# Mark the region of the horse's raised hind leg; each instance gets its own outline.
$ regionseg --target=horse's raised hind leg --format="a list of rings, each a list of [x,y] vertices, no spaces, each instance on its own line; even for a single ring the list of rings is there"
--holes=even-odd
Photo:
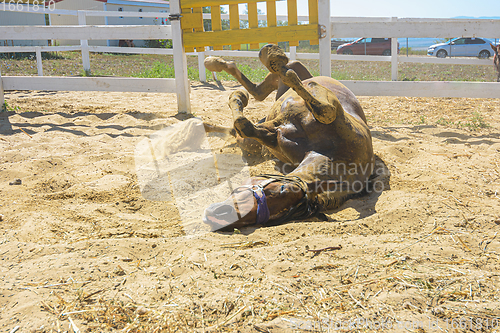
[[[309,71],[301,62],[297,61],[291,61],[286,65],[290,68],[293,69],[298,76],[301,81],[312,78],[313,77],[311,73]],[[279,83],[278,89],[276,95],[276,100],[280,98],[290,87],[286,85],[280,80]]]
[[[319,122],[329,124],[335,120],[338,112],[342,112],[343,110],[337,97],[328,89],[314,82],[309,82],[307,88],[303,85],[301,80],[295,71],[287,65],[288,59],[284,52],[277,45],[268,44],[261,49],[260,56],[261,62],[273,73],[277,74],[283,83],[293,89],[299,96],[303,98],[308,108]]]
[[[234,128],[237,133],[243,138],[249,138],[254,139],[263,145],[272,148],[276,147],[277,143],[277,133],[271,123],[267,123],[265,122],[256,126],[245,117],[242,110],[247,106],[249,97],[246,91],[239,90],[231,93],[229,100],[229,106],[233,112]]]

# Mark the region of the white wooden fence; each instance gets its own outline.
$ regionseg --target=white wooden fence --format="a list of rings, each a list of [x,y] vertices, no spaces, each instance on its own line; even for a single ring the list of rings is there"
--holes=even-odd
[[[86,16],[114,16],[169,17],[166,13],[46,10],[39,13],[75,15],[79,18],[79,26],[6,26],[0,27],[3,39],[21,40],[42,39],[81,39],[80,46],[46,47],[0,47],[0,52],[35,52],[37,56],[38,77],[18,77],[0,76],[0,101],[3,105],[3,90],[104,91],[177,92],[178,108],[179,112],[190,112],[189,83],[187,78],[186,55],[183,50],[179,21],[172,21],[172,26],[86,26]],[[474,37],[478,36],[497,36],[500,31],[500,20],[463,20],[376,18],[354,18],[327,17],[329,11],[321,9],[320,14],[320,22],[330,21],[330,25],[322,26],[327,37],[320,39],[320,53],[297,53],[295,47],[291,47],[288,56],[292,59],[318,59],[320,63],[320,74],[331,76],[331,60],[362,61],[384,61],[391,62],[392,82],[374,81],[343,81],[356,95],[373,96],[462,97],[500,98],[500,84],[492,82],[397,82],[398,63],[427,63],[469,65],[485,65],[492,66],[492,61],[483,59],[464,59],[454,58],[440,59],[432,57],[406,57],[397,55],[397,38],[409,37],[422,38],[442,38],[452,36]],[[65,51],[78,50],[82,52],[82,61],[84,70],[90,70],[89,52],[104,52],[150,54],[174,54],[175,79],[102,78],[94,77],[44,77],[40,52]],[[330,45],[330,38],[352,38],[367,35],[374,37],[392,38],[392,56],[352,56],[331,54]],[[100,39],[172,39],[174,49],[131,48],[89,46],[87,41]],[[206,81],[203,58],[208,55],[225,56],[257,57],[259,52],[239,51],[207,51],[194,54],[199,56],[200,80]],[[178,1],[171,1],[171,13],[180,13]],[[329,7],[329,0],[320,0],[320,6]],[[22,11],[34,12],[28,7],[23,7]],[[308,17],[299,17],[299,20],[307,21]],[[267,16],[261,15],[259,20],[265,20]],[[240,15],[240,19],[245,19],[247,15]],[[285,21],[287,17],[277,17]]]
[[[35,11],[32,6],[22,6],[21,9],[9,10],[45,14],[74,15],[78,17],[79,26],[0,26],[2,39],[15,40],[27,40],[80,39],[80,46],[0,47],[0,53],[23,52],[36,52],[38,77],[12,76],[0,76],[0,106],[4,105],[4,90],[39,90],[62,91],[107,91],[177,93],[178,112],[190,112],[189,83],[187,76],[186,59],[182,44],[180,21],[174,21],[171,26],[166,25],[118,26],[92,26],[86,25],[86,16],[160,17],[168,18],[169,14],[154,12],[123,12],[58,10],[40,9]],[[89,52],[149,53],[164,54],[174,54],[175,79],[129,78],[71,77],[43,77],[43,70],[41,52],[76,51],[82,52],[82,64],[85,72],[90,72],[90,61]],[[108,40],[111,39],[172,39],[174,48],[179,51],[175,55],[173,50],[140,48],[100,47],[88,45],[88,40]],[[180,11],[178,1],[171,1],[171,11]]]

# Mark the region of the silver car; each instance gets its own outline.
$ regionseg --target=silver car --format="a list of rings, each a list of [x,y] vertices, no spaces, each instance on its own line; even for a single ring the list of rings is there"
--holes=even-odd
[[[484,38],[465,38],[456,38],[444,43],[436,44],[429,47],[427,55],[431,56],[435,56],[440,58],[451,57],[471,57],[488,58],[491,56],[490,47],[491,42]]]

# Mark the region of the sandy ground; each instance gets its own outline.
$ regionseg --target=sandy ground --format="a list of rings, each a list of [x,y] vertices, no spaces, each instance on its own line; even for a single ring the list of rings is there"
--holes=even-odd
[[[111,331],[226,331],[259,332],[326,331],[460,332],[470,330],[489,332],[500,330],[500,258],[500,105],[497,100],[360,97],[372,130],[376,155],[389,172],[381,178],[386,190],[346,202],[338,210],[326,212],[330,221],[308,220],[267,228],[247,228],[238,233],[209,233],[187,237],[173,201],[150,201],[141,195],[135,169],[134,149],[143,138],[185,118],[176,114],[175,94],[11,92],[6,96],[13,111],[0,113],[0,280],[0,332],[9,332],[19,326],[18,332]],[[204,120],[221,125],[230,125],[230,112],[226,104],[230,92],[239,86],[224,82],[224,88],[194,82],[192,86],[193,113]],[[274,100],[272,95],[262,102],[251,100],[245,112],[253,122],[264,116]],[[250,167],[252,175],[273,170],[274,161],[266,158]],[[318,252],[309,251],[339,245],[343,249]],[[236,149],[230,140],[217,149]],[[8,185],[19,178],[21,185]]]

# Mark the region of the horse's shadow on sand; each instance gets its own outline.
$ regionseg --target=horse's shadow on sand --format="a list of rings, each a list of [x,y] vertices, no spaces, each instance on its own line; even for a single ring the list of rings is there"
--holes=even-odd
[[[329,216],[350,208],[355,210],[359,214],[358,217],[353,219],[352,221],[361,220],[375,214],[376,212],[376,205],[381,194],[385,191],[390,190],[390,180],[391,174],[385,162],[377,155],[375,155],[375,168],[367,189],[356,196],[348,200],[339,207],[333,210],[326,211],[322,211],[315,216],[304,220],[292,220],[281,224],[283,225],[295,223],[328,222],[335,223],[339,221],[333,219]],[[250,226],[241,229],[240,232],[245,235],[249,235],[259,228],[254,226]],[[217,233],[224,234],[232,234],[232,232],[220,231],[216,231]],[[264,226],[264,228],[271,227],[273,226]]]
[[[359,214],[358,217],[352,220],[360,220],[368,217],[376,213],[376,205],[381,194],[385,191],[390,190],[390,180],[391,174],[386,164],[379,156],[375,154],[375,168],[370,180],[368,188],[356,197],[348,200],[341,206],[333,210],[326,212],[328,214],[334,214],[349,208],[353,209]]]
[[[206,88],[212,90],[226,91],[226,88],[222,85],[221,81],[216,80],[215,83],[201,82],[192,83],[191,88],[193,89],[202,88]]]

